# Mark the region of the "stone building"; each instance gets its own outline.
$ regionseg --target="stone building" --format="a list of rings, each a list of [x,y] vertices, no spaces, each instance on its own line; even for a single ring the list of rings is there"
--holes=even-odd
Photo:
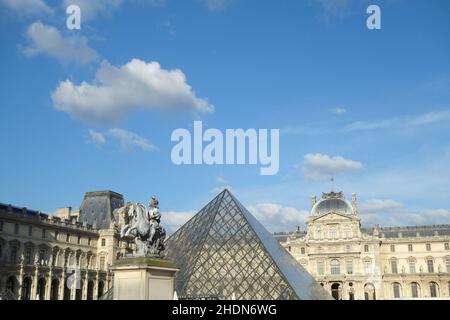
[[[59,209],[55,215],[50,215],[24,208],[20,208],[9,205],[0,204],[0,292],[3,298],[19,299],[26,300],[30,299],[75,300],[91,300],[100,298],[108,291],[112,284],[112,275],[109,271],[109,267],[119,252],[120,248],[118,233],[115,229],[113,211],[124,204],[123,196],[117,193],[108,191],[86,193],[79,211],[68,208]]]
[[[313,196],[311,214],[306,222],[307,230],[290,233],[280,233],[275,235],[282,244],[316,279],[336,299],[350,300],[355,299],[450,299],[450,225],[399,227],[382,228],[378,226],[370,229],[361,228],[361,221],[358,213],[356,195],[353,193],[351,202],[347,201],[341,192],[324,193],[319,201]]]

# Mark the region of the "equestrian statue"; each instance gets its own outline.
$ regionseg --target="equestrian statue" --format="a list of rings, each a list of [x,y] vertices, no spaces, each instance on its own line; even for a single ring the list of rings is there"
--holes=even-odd
[[[139,203],[134,203],[128,202],[125,206],[120,208],[115,211],[119,216],[121,223],[120,237],[122,240],[135,241],[136,247],[136,252],[135,256],[162,256],[165,248],[164,243],[166,232],[164,228],[160,226],[161,214],[159,210],[159,203],[156,197],[151,197],[148,208],[144,205]]]

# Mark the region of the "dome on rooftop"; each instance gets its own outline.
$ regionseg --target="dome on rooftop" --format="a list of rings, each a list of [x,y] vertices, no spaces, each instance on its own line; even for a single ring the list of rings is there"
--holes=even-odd
[[[349,215],[355,213],[352,207],[348,201],[344,197],[342,192],[331,192],[329,193],[323,193],[322,198],[313,206],[312,211],[312,215],[316,216],[326,214],[332,212]]]

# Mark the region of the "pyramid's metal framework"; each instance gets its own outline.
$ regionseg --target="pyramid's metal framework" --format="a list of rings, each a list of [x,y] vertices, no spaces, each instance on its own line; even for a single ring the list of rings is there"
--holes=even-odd
[[[167,256],[180,268],[175,277],[175,290],[180,298],[189,299],[229,299],[234,296],[237,300],[306,299],[330,299],[329,295],[273,237],[242,205],[228,190],[224,190],[167,240],[166,245]]]

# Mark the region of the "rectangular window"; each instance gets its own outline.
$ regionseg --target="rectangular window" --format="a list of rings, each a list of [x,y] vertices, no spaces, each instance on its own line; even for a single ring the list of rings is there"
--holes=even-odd
[[[45,239],[46,237],[46,229],[42,229],[42,238]]]
[[[372,264],[370,260],[366,260],[365,262],[364,260],[364,270],[366,274],[372,274]]]
[[[353,261],[351,260],[347,260],[346,262],[346,266],[347,274],[351,275],[352,273],[353,275]]]
[[[449,249],[450,251],[450,247],[449,243],[445,243],[444,245],[444,249],[448,251]]]
[[[446,260],[446,269],[447,273],[450,273],[450,259]],[[450,295],[450,292],[449,293]]]
[[[104,270],[105,268],[105,257],[100,257],[100,266],[99,266],[101,270]]]
[[[101,245],[102,247],[106,246],[106,239],[102,238],[101,241]]]
[[[331,227],[330,230],[330,238],[332,239],[336,239],[337,237],[337,232],[336,227]]]
[[[427,262],[428,272],[430,273],[434,273],[434,263],[432,259],[428,259]]]
[[[400,285],[398,283],[395,283],[393,284],[394,298],[400,298]]]
[[[81,236],[78,236],[77,240],[77,244],[81,244]]]
[[[45,266],[46,264],[45,257],[46,259],[46,250],[44,249],[40,249],[39,254],[39,261],[40,265]]]
[[[70,242],[70,234],[67,234],[66,237],[66,242]]]
[[[11,247],[10,256],[10,264],[16,264],[17,262],[18,248],[16,246],[12,246],[14,247]]]
[[[20,225],[16,224],[14,226],[14,233],[17,234],[19,233],[19,226]]]
[[[334,275],[339,275],[340,273],[340,262],[337,260],[332,260],[330,265],[331,267],[331,274]]]
[[[89,236],[88,240],[88,244],[90,247],[91,243],[91,238]]]
[[[301,249],[301,254],[304,255],[305,253],[305,249],[303,246]]]
[[[392,260],[391,263],[391,270],[393,274],[397,274],[398,272],[397,266],[397,262],[396,260]]]
[[[318,261],[317,264],[317,274],[320,275],[324,275],[324,262],[322,261]]]
[[[412,244],[408,244],[408,251],[411,252],[413,251],[413,245]]]
[[[59,239],[59,232],[57,231],[55,231],[55,240],[58,241]]]
[[[390,250],[391,252],[395,252],[395,245],[390,245]]]
[[[431,244],[426,244],[426,249],[427,251],[431,251]]]
[[[24,253],[25,264],[29,265],[33,264],[32,255],[32,249],[31,247],[27,247],[26,249],[25,247],[25,255]]]
[[[30,236],[31,238],[33,231],[32,226],[29,226],[28,229],[28,236]]]
[[[418,290],[418,284],[414,282],[412,283],[411,284],[412,297],[414,298],[418,298],[419,297]]]
[[[416,266],[415,261],[409,261],[409,269],[410,273],[414,274],[415,272],[416,274]]]
[[[3,227],[4,223],[3,221],[0,221],[0,231],[3,231]]]
[[[369,246],[368,245],[364,245],[364,252],[369,252]]]

